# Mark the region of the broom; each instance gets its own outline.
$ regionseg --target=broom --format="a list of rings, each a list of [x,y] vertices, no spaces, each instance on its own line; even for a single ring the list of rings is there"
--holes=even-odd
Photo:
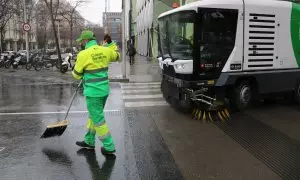
[[[57,122],[53,124],[47,126],[47,128],[43,134],[42,134],[41,138],[48,138],[57,136],[61,136],[63,134],[67,127],[70,121],[66,120],[70,110],[71,106],[79,89],[82,83],[82,80],[81,80],[76,89],[76,90],[73,95],[67,110],[64,120],[62,121]]]

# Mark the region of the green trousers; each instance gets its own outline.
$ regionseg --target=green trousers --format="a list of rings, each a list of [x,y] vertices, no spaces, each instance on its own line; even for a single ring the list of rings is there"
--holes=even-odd
[[[87,132],[85,136],[85,143],[89,144],[90,145],[95,146],[95,136],[97,135],[101,142],[102,142],[103,146],[107,151],[111,151],[115,150],[115,145],[111,135],[110,132],[109,128],[105,120],[104,113],[104,109],[106,101],[108,96],[104,96],[106,97],[86,97],[87,108],[88,110],[89,116],[87,124]]]

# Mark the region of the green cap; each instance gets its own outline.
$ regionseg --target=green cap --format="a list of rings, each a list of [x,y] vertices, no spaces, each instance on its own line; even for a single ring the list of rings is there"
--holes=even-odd
[[[82,41],[82,40],[86,40],[95,39],[94,33],[92,31],[88,30],[84,30],[80,36],[76,41],[78,43]]]

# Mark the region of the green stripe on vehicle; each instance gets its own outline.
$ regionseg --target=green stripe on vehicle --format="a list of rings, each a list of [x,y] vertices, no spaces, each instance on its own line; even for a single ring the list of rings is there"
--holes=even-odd
[[[291,22],[291,33],[293,49],[294,53],[298,66],[299,68],[300,66],[300,5],[295,3],[292,3],[292,7]]]

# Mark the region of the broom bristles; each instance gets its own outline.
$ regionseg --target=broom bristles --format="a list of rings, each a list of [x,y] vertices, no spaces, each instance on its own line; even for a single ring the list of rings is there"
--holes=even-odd
[[[218,121],[225,122],[225,121],[230,119],[230,114],[227,108],[223,107],[222,108],[216,109],[207,109],[195,108],[192,112],[193,119],[205,121],[216,122]]]
[[[68,123],[68,121],[66,120],[62,120],[64,121],[54,123],[54,124],[47,126],[47,128],[41,137],[42,138],[47,138],[51,137],[60,136],[63,134],[67,127]]]

